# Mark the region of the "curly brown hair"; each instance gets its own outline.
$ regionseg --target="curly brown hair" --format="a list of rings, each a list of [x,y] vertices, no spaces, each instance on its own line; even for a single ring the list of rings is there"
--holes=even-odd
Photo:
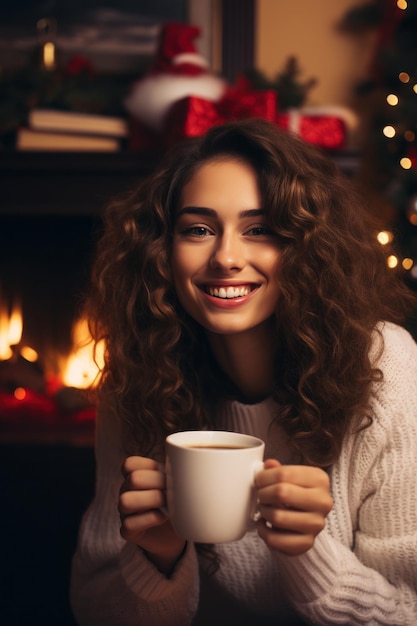
[[[274,394],[281,408],[276,418],[285,430],[290,444],[306,462],[326,467],[337,459],[346,433],[372,422],[369,404],[372,385],[382,374],[370,361],[369,351],[380,320],[403,323],[414,304],[414,298],[395,273],[387,268],[385,252],[377,241],[362,204],[352,186],[323,152],[262,120],[247,120],[214,127],[205,136],[184,141],[168,154],[156,172],[127,197],[111,204],[105,213],[103,231],[98,246],[87,307],[93,338],[105,340],[106,358],[98,398],[122,420],[129,441],[135,441],[136,451],[147,455],[171,431],[215,425],[213,421],[213,403],[220,400],[211,354],[203,330],[184,312],[175,295],[170,265],[173,225],[182,188],[203,163],[228,156],[245,160],[256,170],[266,218],[280,241],[280,296],[276,312],[276,332],[279,340]]]

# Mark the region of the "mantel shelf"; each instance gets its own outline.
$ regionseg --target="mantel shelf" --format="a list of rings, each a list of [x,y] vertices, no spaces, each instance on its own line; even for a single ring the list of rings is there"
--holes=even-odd
[[[127,152],[108,153],[74,152],[0,152],[0,183],[2,191],[0,199],[0,215],[99,215],[104,207],[111,199],[135,186],[142,178],[150,173],[158,162],[158,154]]]
[[[135,186],[145,176],[152,172],[162,155],[161,153],[135,152],[122,151],[109,153],[71,152],[0,152],[0,183],[2,191],[0,198],[0,215],[99,215],[105,206],[111,199]],[[358,166],[358,154],[353,151],[340,151],[330,155],[345,174],[352,177]]]
[[[158,153],[124,151],[116,152],[79,152],[73,151],[69,152],[27,151],[0,152],[0,170],[2,175],[7,172],[28,172],[32,171],[39,172],[45,171],[49,173],[54,172],[67,172],[71,174],[75,172],[107,172],[111,171],[120,172],[135,172],[150,171],[157,162],[159,157]]]

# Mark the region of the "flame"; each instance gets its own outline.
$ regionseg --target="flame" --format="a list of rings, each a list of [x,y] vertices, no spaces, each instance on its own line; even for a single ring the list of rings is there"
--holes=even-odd
[[[63,384],[70,387],[76,387],[82,389],[96,385],[98,381],[100,373],[104,363],[104,342],[100,342],[94,347],[94,343],[88,330],[88,325],[86,319],[80,319],[75,323],[73,331],[73,346],[72,351],[63,367],[62,378]]]
[[[70,355],[66,358],[62,358],[60,367],[61,373],[58,377],[60,381],[58,384],[83,389],[97,384],[104,362],[104,342],[99,342],[94,348],[94,343],[88,330],[88,325],[86,319],[80,319],[74,325],[72,335],[72,349]],[[22,343],[23,323],[21,305],[15,305],[11,308],[0,300],[0,361],[11,359],[19,354],[30,363],[38,360],[38,353],[31,347]]]
[[[10,359],[13,355],[12,346],[18,345],[22,339],[23,325],[22,314],[20,305],[15,304],[9,315],[9,307],[2,303],[0,303],[0,360],[5,360]]]

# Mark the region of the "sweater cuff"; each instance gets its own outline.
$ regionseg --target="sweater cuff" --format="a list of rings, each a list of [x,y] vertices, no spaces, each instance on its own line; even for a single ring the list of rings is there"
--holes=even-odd
[[[189,542],[182,557],[177,564],[173,572],[169,578],[162,574],[137,546],[127,542],[120,552],[120,565],[122,574],[127,585],[137,597],[148,603],[161,602],[188,604],[190,597],[198,599],[199,593],[199,583],[197,555],[193,544]]]
[[[333,587],[342,568],[340,546],[339,553],[335,553],[333,539],[327,535],[326,531],[322,531],[316,538],[313,547],[304,554],[297,556],[290,556],[276,552],[275,557],[279,561],[282,572],[285,572],[286,587],[289,594],[298,603],[308,603],[313,602],[328,592]]]

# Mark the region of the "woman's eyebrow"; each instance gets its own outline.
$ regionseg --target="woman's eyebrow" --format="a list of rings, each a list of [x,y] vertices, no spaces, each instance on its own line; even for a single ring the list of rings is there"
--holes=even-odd
[[[187,206],[178,210],[177,217],[187,214],[195,215],[199,215],[213,217],[217,217],[217,212],[213,209],[208,208],[204,207],[191,206]]]
[[[265,215],[265,213],[264,209],[258,208],[260,209],[253,209],[245,210],[239,213],[239,217],[242,219],[245,218],[249,218],[261,216]]]
[[[177,217],[187,214],[204,216],[211,217],[217,217],[217,212],[213,209],[205,207],[187,206],[179,209],[177,213]],[[247,209],[249,210],[244,210],[239,213],[239,218],[243,219],[248,218],[263,216],[266,212],[262,209]]]

